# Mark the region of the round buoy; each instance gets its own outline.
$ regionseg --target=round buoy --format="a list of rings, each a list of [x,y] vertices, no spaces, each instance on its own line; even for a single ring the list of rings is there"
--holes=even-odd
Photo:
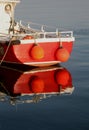
[[[44,88],[44,81],[40,78],[36,76],[37,77],[34,77],[31,81],[31,88],[32,92],[36,93],[40,93],[43,92]]]
[[[70,77],[69,73],[66,69],[63,69],[59,70],[56,74],[56,78],[57,84],[62,85],[64,86],[68,84],[69,78]]]
[[[69,59],[69,55],[70,56],[68,51],[64,48],[59,48],[56,53],[56,56],[57,60],[62,61],[60,62],[65,62]]]
[[[37,45],[33,46],[33,47],[31,51],[31,55],[33,59],[38,60],[42,59],[44,56],[44,51],[42,47]]]

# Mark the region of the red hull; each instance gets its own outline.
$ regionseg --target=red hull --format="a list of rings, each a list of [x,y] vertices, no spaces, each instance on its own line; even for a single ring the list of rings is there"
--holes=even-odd
[[[25,43],[23,43],[15,45],[11,45],[8,50],[6,55],[3,61],[6,62],[10,63],[25,64],[33,65],[40,64],[48,64],[46,63],[50,64],[54,64],[60,62],[58,63],[62,62],[57,60],[55,54],[56,56],[56,52],[59,47],[60,47],[60,43],[59,42],[55,42],[49,43],[50,42],[46,43],[48,42],[44,43],[39,43],[39,45],[43,48],[44,52],[44,57],[42,59],[36,60],[35,58],[35,61],[31,55],[31,50],[34,45],[34,43],[30,44],[32,43],[28,44],[30,43],[23,44]],[[66,42],[62,42],[62,47],[65,48],[67,48],[65,49],[69,52],[69,56],[71,54],[73,46],[73,41],[68,42],[70,41]],[[2,44],[2,46],[4,49],[4,54],[5,52],[6,51],[8,46]],[[0,58],[1,61],[4,55],[1,55]]]
[[[47,67],[30,70],[30,71],[23,73],[22,72],[11,69],[1,67],[0,70],[0,84],[3,88],[4,85],[4,88],[7,93],[8,94],[13,96],[17,95],[21,94],[19,95],[27,94],[25,95],[37,94],[44,94],[61,93],[71,93],[72,91],[73,86],[72,83],[72,78],[70,73],[67,69],[60,67],[56,67],[56,66],[54,67]],[[9,72],[9,77],[8,75]],[[67,91],[68,90],[70,91]]]

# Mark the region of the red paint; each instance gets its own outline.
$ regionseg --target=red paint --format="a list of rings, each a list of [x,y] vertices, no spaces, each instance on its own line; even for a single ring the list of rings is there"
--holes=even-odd
[[[44,58],[44,52],[43,48],[38,45],[36,45],[32,47],[31,51],[31,55],[34,60],[39,60],[43,58]]]
[[[57,84],[64,86],[66,86],[68,84],[69,78],[70,77],[69,73],[66,69],[62,69],[58,71],[56,75],[56,78]]]
[[[27,63],[34,62],[44,62],[57,61],[55,54],[60,45],[60,43],[58,42],[55,42],[51,43],[40,43],[39,42],[40,48],[41,46],[44,51],[44,57],[42,59],[38,60],[34,60],[31,55],[31,50],[34,45],[34,43],[30,44],[29,43],[27,44],[11,45],[4,59],[5,61],[10,62],[22,63],[26,63],[27,61]],[[73,43],[72,41],[70,42],[62,42],[62,45],[69,53],[70,56],[73,47]],[[6,45],[3,45],[4,51],[5,52],[7,47]],[[2,55],[0,58],[1,59],[2,59]]]
[[[34,78],[33,76],[30,82],[31,87],[31,91],[34,93],[42,93],[44,90],[44,80],[43,79],[38,77],[39,76],[35,76]]]
[[[42,69],[38,68],[38,70],[36,67],[36,71],[32,70],[28,70],[30,71],[27,73],[21,73],[18,71],[12,70],[14,69],[2,68],[1,66],[0,71],[0,81],[4,86],[4,88],[9,95],[12,94],[10,95],[26,94],[43,93],[51,93],[55,92],[59,93],[61,92],[60,88],[64,89],[61,91],[68,89],[66,88],[71,88],[73,87],[72,83],[72,79],[71,75],[67,69],[58,67],[54,67],[50,66],[52,67],[46,67]],[[31,71],[31,73],[29,72]],[[9,77],[8,75],[9,73]]]
[[[68,61],[68,60],[70,56],[68,51],[64,48],[59,48],[56,53],[56,56],[57,60],[62,61],[60,62],[64,62]]]

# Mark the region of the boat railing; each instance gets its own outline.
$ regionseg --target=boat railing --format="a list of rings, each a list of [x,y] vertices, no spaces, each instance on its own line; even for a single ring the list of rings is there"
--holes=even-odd
[[[22,40],[23,38],[24,37],[28,35],[28,36],[32,36],[34,39],[45,38],[72,38],[73,36],[73,32],[71,31],[59,31],[59,29],[56,29],[54,33],[54,31],[49,32],[49,30],[46,30],[48,29],[48,25],[46,29],[46,26],[47,25],[41,25],[39,28],[35,29],[33,28],[35,27],[31,28],[31,27],[28,22],[28,24],[22,24],[21,20],[20,23],[16,24],[19,26],[19,30],[13,34],[6,34],[0,33],[0,40],[9,39],[13,38],[11,37],[16,37],[16,39],[18,39]]]
[[[73,93],[74,89],[74,86],[73,88],[69,88],[63,91],[55,92],[50,92],[44,93],[46,92],[42,93],[37,93],[27,94],[23,94],[15,96],[9,95],[5,93],[1,92],[0,93],[0,102],[7,102],[11,104],[12,105],[21,104],[25,104],[23,103],[27,104],[32,103],[37,103],[41,101],[52,97],[53,96],[69,95],[71,95]]]
[[[23,33],[19,34],[21,33],[16,34],[12,34],[2,35],[4,34],[0,35],[0,40],[3,41],[11,39],[12,37],[16,37],[16,39],[20,39],[21,40],[26,36],[32,36],[34,40],[35,39],[40,39],[38,38],[42,39],[45,38],[43,39],[52,38],[72,38],[73,36],[73,32],[71,31],[68,31],[64,32],[42,32],[28,33]]]
[[[30,33],[16,34],[12,34],[12,38],[13,36],[16,37],[21,37],[22,38],[26,36],[31,36],[35,39],[42,38],[72,38],[73,36],[73,32],[72,31],[69,31],[65,32],[40,32]]]
[[[42,38],[56,38],[63,37],[61,38],[73,37],[73,32],[71,31],[59,31],[59,29],[57,28],[55,28],[57,30],[54,32],[50,31],[49,33],[49,29],[53,29],[54,30],[54,27],[51,27],[44,25],[33,23],[31,22],[22,24],[22,21],[20,21],[19,25],[25,30],[26,30],[27,33],[28,31],[28,35],[32,35],[37,36],[37,34],[39,39],[39,37]],[[33,34],[30,34],[31,33]]]
[[[43,32],[44,38],[62,38],[73,37],[73,32],[71,31],[66,31],[64,32],[44,32],[44,34]],[[43,33],[39,34],[42,35],[42,34]]]

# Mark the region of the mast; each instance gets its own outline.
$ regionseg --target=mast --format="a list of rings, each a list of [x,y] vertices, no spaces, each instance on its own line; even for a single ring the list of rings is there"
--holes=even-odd
[[[14,33],[14,27],[15,21],[14,23],[15,19],[14,21],[14,15],[16,4],[20,2],[19,0],[0,0],[0,33],[5,34]]]

